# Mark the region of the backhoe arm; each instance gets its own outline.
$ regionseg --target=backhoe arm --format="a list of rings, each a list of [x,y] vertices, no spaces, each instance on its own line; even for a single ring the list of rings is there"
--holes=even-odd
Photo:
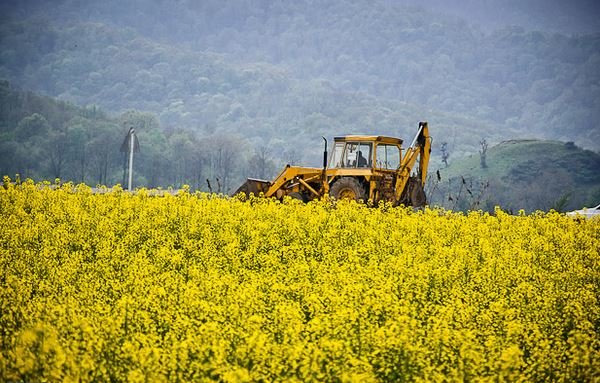
[[[431,149],[431,138],[429,135],[428,126],[427,122],[420,122],[418,131],[414,139],[403,158],[398,169],[395,188],[395,197],[396,201],[399,201],[406,186],[416,162],[419,160],[418,172],[417,176],[421,182],[421,186],[425,185],[426,178]]]

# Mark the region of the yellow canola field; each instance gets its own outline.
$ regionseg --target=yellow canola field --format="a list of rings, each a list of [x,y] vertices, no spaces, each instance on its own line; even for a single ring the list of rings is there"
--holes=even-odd
[[[120,382],[287,381],[298,382],[507,381],[581,382],[600,381],[600,220],[578,221],[553,212],[514,216],[497,209],[494,215],[478,212],[464,214],[432,209],[421,211],[385,206],[370,208],[354,203],[277,201],[261,199],[243,200],[184,192],[155,198],[143,189],[134,195],[118,190],[96,195],[86,186],[65,185],[56,189],[30,182],[0,188],[0,381],[7,382]]]

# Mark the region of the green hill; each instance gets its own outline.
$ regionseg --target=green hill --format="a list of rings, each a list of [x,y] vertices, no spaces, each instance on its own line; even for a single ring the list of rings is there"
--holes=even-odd
[[[64,99],[79,105],[95,104],[113,113],[136,109],[154,113],[163,126],[189,129],[204,134],[237,132],[256,146],[270,146],[275,152],[289,139],[299,144],[298,152],[305,153],[321,135],[331,136],[342,132],[373,131],[404,136],[410,132],[398,131],[427,118],[437,128],[457,127],[456,134],[462,146],[471,138],[476,145],[462,151],[473,151],[482,136],[493,142],[529,136],[575,142],[580,146],[598,151],[600,139],[598,48],[600,35],[561,35],[515,27],[484,33],[469,21],[385,0],[267,2],[258,0],[224,2],[217,0],[198,2],[131,1],[126,3],[114,0],[99,2],[59,0],[51,3],[29,2],[7,5],[0,27],[0,75],[19,87]],[[311,152],[305,154],[305,162],[314,157]],[[281,158],[282,150],[273,157]]]
[[[95,106],[79,107],[70,103],[34,93],[12,89],[8,81],[0,81],[0,174],[11,177],[32,178],[37,181],[58,179],[79,183],[112,185],[124,182],[124,168],[126,157],[120,150],[125,135],[130,127],[135,127],[140,144],[140,150],[134,162],[134,186],[159,187],[190,185],[194,188],[206,188],[206,178],[219,179],[221,192],[241,181],[253,160],[252,148],[243,141],[234,136],[212,135],[202,136],[186,130],[162,127],[154,114],[131,110],[125,111],[117,116],[110,116]]]
[[[59,0],[51,2],[28,1],[0,3],[0,77],[14,86],[96,111],[95,104],[110,115],[101,123],[117,142],[133,119],[143,147],[138,185],[159,186],[188,184],[201,188],[206,178],[220,178],[226,191],[247,176],[269,178],[287,162],[317,167],[321,157],[321,136],[367,133],[397,136],[410,141],[419,120],[429,121],[434,139],[433,156],[438,159],[442,142],[448,142],[454,159],[476,151],[481,138],[493,143],[529,137],[575,142],[579,147],[600,150],[600,103],[600,34],[573,35],[535,31],[520,27],[483,31],[469,21],[425,8],[386,0],[365,0],[272,2],[260,0],[166,2],[159,0],[105,1]],[[52,179],[55,175],[92,184],[120,182],[122,176],[120,153],[110,155],[112,163],[92,172],[91,166],[108,161],[83,161],[90,148],[75,143],[99,142],[91,132],[102,131],[92,122],[70,118],[54,118],[50,108],[26,108],[28,112],[3,124],[0,146],[0,169]],[[68,143],[64,158],[53,159],[48,153],[63,153],[54,143],[64,136]],[[31,140],[17,130],[34,123],[41,129]],[[2,113],[14,114],[12,104],[5,104]]]
[[[333,82],[323,79],[299,80],[286,71],[269,64],[233,64],[223,56],[170,46],[147,39],[133,31],[91,23],[68,27],[39,24],[34,31],[32,25],[16,23],[4,26],[12,50],[4,53],[6,66],[14,68],[7,75],[11,82],[27,89],[37,88],[39,92],[81,105],[95,104],[106,110],[116,114],[132,109],[151,112],[165,129],[180,128],[195,132],[201,136],[216,134],[237,134],[246,139],[254,148],[268,147],[275,161],[285,162],[285,152],[294,150],[300,154],[300,161],[309,165],[319,163],[320,137],[349,133],[371,133],[410,137],[419,120],[429,120],[436,130],[436,136],[454,134],[460,143],[456,150],[464,152],[471,151],[481,136],[495,141],[514,136],[518,131],[502,128],[496,123],[432,109],[424,105],[340,89]]]
[[[526,211],[555,209],[560,210],[567,210],[599,204],[600,195],[600,154],[579,148],[571,142],[528,140],[512,140],[503,142],[486,150],[485,167],[483,167],[481,153],[450,161],[448,167],[439,170],[440,179],[432,180],[429,186],[432,203],[455,209],[481,208],[485,210],[490,210],[497,206],[514,211],[525,209]]]

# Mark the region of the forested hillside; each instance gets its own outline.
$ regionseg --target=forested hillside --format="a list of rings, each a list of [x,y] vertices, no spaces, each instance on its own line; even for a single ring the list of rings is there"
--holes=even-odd
[[[560,211],[574,210],[583,206],[592,207],[597,205],[600,201],[600,154],[579,148],[572,142],[528,140],[511,140],[503,142],[480,153],[450,161],[438,171],[439,179],[432,175],[428,186],[430,199],[433,204],[455,210],[482,209],[491,212],[497,205],[514,212],[523,209],[527,211],[554,209]]]
[[[57,178],[63,181],[83,182],[92,185],[113,185],[117,183],[125,184],[126,153],[121,152],[121,145],[130,127],[137,129],[141,150],[135,156],[134,187],[180,187],[185,184],[197,189],[207,190],[206,178],[212,181],[215,192],[225,192],[234,187],[249,173],[270,176],[276,169],[265,150],[256,150],[237,134],[214,134],[202,136],[186,129],[164,129],[153,114],[130,109],[112,118],[95,106],[80,108],[68,103],[32,93],[13,90],[7,81],[1,81],[0,86],[0,174],[13,176],[18,174],[21,179],[29,178],[53,181]]]
[[[536,138],[572,141],[580,147],[596,150],[600,149],[600,35],[535,31],[531,27],[551,24],[538,14],[531,19],[539,21],[524,27],[504,27],[514,13],[532,14],[539,6],[539,1],[504,7],[495,27],[467,17],[468,10],[451,12],[451,5],[432,0],[422,4],[381,0],[271,2],[259,0],[219,1],[108,1],[59,0],[51,3],[32,1],[0,4],[0,77],[9,80],[13,88],[38,92],[79,105],[95,105],[115,118],[126,111],[137,110],[152,118],[154,128],[166,137],[173,131],[183,131],[199,140],[185,142],[190,151],[204,151],[211,142],[205,137],[226,137],[240,143],[247,159],[257,154],[269,167],[236,166],[237,178],[271,175],[279,165],[292,161],[315,166],[320,160],[321,137],[347,133],[379,133],[411,139],[418,120],[429,120],[434,138],[434,164],[440,163],[439,145],[444,142],[454,158],[477,151],[481,138],[493,143],[516,138]],[[487,1],[473,7],[474,13],[488,11],[501,2]],[[567,6],[553,1],[552,15],[582,15],[565,12]],[[152,154],[161,144],[156,140],[145,140]],[[140,137],[154,134],[141,128]],[[3,129],[13,132],[16,124]]]
[[[262,132],[265,118],[285,129],[294,121],[302,131],[311,132],[305,121],[291,115],[321,114],[321,105],[300,109],[324,86],[333,92],[333,113],[337,115],[353,106],[339,102],[336,92],[348,92],[359,98],[371,96],[419,105],[452,114],[484,120],[500,129],[519,129],[529,135],[575,141],[597,149],[600,89],[600,35],[571,36],[531,31],[516,27],[484,33],[464,20],[384,1],[290,2],[239,1],[167,2],[156,1],[92,2],[65,0],[48,5],[32,3],[21,14],[15,11],[3,26],[3,75],[23,86],[83,104],[96,103],[110,110],[138,107],[159,114],[161,122],[199,129],[228,123],[225,119],[249,117],[250,122],[258,125],[247,130]],[[301,78],[304,88],[289,83]],[[334,120],[326,129],[336,129]],[[206,52],[221,53],[225,56],[215,56]],[[35,15],[46,18],[45,25]],[[293,110],[282,111],[289,104]]]

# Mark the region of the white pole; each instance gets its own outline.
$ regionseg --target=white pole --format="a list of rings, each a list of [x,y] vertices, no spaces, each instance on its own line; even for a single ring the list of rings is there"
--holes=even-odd
[[[128,190],[132,192],[132,187],[133,165],[134,144],[135,136],[135,131],[132,127],[130,130],[130,135],[129,140],[130,138],[129,157],[129,171],[128,176],[129,174],[128,183]]]

